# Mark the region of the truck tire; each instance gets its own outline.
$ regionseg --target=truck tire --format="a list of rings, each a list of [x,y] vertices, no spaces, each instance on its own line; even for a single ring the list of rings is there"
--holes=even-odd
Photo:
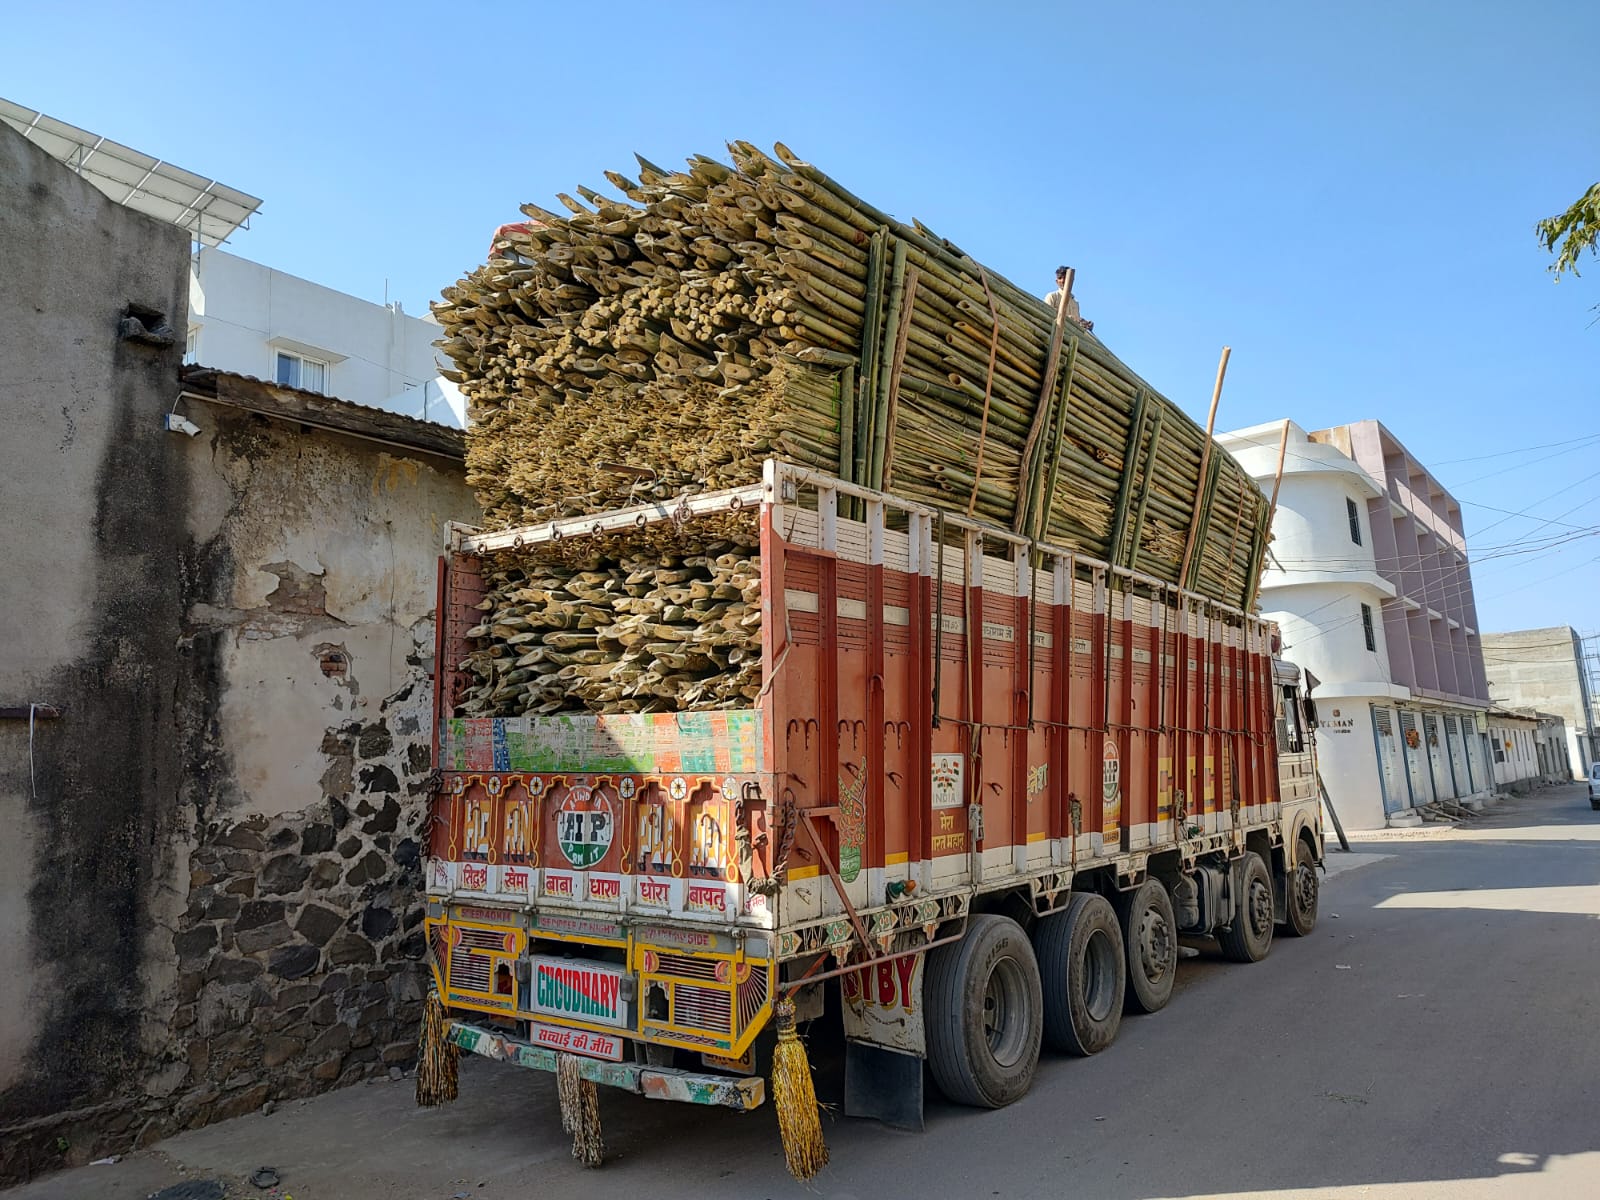
[[[1234,866],[1236,909],[1231,924],[1214,932],[1225,958],[1237,962],[1255,962],[1265,958],[1269,952],[1275,924],[1274,901],[1271,876],[1259,854],[1248,850]]]
[[[1164,885],[1156,879],[1146,879],[1138,888],[1117,898],[1116,907],[1126,955],[1127,977],[1125,1007],[1128,1012],[1154,1013],[1165,1007],[1170,1000],[1174,988],[1178,958],[1177,928],[1170,897]]]
[[[1111,904],[1097,893],[1075,893],[1065,910],[1039,920],[1033,937],[1044,983],[1044,1038],[1052,1048],[1087,1057],[1110,1046],[1120,1026],[1126,986],[1126,963],[1121,930]]]
[[[964,938],[928,952],[923,990],[926,1013],[927,1062],[936,1084],[951,1101],[976,1107],[1000,1108],[1022,1097],[1031,1087],[1039,1058],[1043,1026],[1043,1008],[1039,970],[1032,946],[1021,926],[1007,917],[982,913],[971,918]]]
[[[1315,926],[1319,903],[1319,881],[1315,864],[1308,846],[1300,844],[1298,848],[1298,861],[1286,877],[1285,911],[1287,920],[1278,928],[1286,935],[1299,937],[1308,936]]]

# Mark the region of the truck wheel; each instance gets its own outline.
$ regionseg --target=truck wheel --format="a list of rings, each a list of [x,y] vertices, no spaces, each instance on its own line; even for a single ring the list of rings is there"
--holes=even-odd
[[[1101,1051],[1111,1044],[1118,1030],[1123,1009],[1126,978],[1123,940],[1112,904],[1096,893],[1075,893],[1064,911],[1039,920],[1033,937],[1044,981],[1044,1023],[1046,1040],[1052,1048],[1086,1056]]]
[[[924,983],[928,1064],[934,1080],[950,1100],[975,1107],[999,1108],[1021,1098],[1031,1086],[1040,1053],[1043,1024],[1040,974],[1034,952],[1021,926],[1007,917],[985,914],[972,917],[963,939],[928,952]]]
[[[1116,906],[1126,955],[1127,975],[1125,1006],[1129,1012],[1155,1013],[1166,1006],[1173,992],[1178,958],[1176,924],[1170,898],[1165,887],[1156,879],[1146,879],[1136,890],[1118,897]]]
[[[1279,928],[1288,936],[1306,937],[1312,932],[1318,915],[1319,893],[1319,881],[1315,865],[1306,849],[1302,845],[1299,861],[1286,879],[1287,893],[1285,907],[1287,919]]]
[[[1245,853],[1234,868],[1236,910],[1230,925],[1215,932],[1224,957],[1236,962],[1256,962],[1266,957],[1270,949],[1275,921],[1272,881],[1266,866],[1259,854],[1252,851]]]

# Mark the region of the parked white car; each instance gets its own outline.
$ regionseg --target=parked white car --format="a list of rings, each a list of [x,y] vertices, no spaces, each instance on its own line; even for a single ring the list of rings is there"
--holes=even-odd
[[[1589,769],[1588,784],[1589,798],[1593,809],[1600,810],[1600,761],[1592,764]]]

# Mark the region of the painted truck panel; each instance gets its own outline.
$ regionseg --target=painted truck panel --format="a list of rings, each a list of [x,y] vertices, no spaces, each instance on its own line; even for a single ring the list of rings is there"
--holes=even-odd
[[[435,979],[449,1006],[537,1022],[546,1047],[556,1026],[630,1036],[727,1058],[741,1057],[765,1023],[785,963],[823,979],[872,959],[845,989],[864,999],[903,979],[895,958],[957,933],[975,895],[1018,888],[1043,912],[1064,902],[1075,874],[1101,868],[1131,879],[1155,852],[1195,856],[1239,846],[1251,829],[1282,838],[1271,626],[1230,608],[1112,566],[774,462],[761,485],[696,498],[671,513],[659,505],[500,535],[458,536],[441,582],[438,767],[427,873]],[[452,716],[482,587],[480,553],[694,514],[742,513],[760,532],[765,687],[756,708],[714,712],[465,719]],[[625,980],[588,1019],[568,992],[558,1006],[538,1001],[538,970],[555,949],[612,963],[601,975]],[[892,1025],[895,1005],[864,1001],[853,1021]],[[854,497],[861,520],[840,516],[843,495]],[[919,1041],[909,1027],[891,1041]]]

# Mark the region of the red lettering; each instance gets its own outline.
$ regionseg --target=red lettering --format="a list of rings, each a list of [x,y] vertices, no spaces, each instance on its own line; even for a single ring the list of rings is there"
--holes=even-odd
[[[899,978],[899,990],[902,1008],[908,1013],[913,1009],[915,997],[911,993],[912,979],[916,968],[917,960],[915,956],[908,955],[894,961],[893,965]]]
[[[693,909],[726,911],[726,894],[724,889],[716,887],[700,885],[691,885],[687,892],[688,906]]]
[[[666,882],[642,879],[638,880],[638,889],[641,902],[664,905],[668,903],[669,893],[669,886]]]
[[[878,1003],[885,1008],[889,1007],[893,1004],[895,997],[895,976],[889,963],[879,963],[876,968]]]

